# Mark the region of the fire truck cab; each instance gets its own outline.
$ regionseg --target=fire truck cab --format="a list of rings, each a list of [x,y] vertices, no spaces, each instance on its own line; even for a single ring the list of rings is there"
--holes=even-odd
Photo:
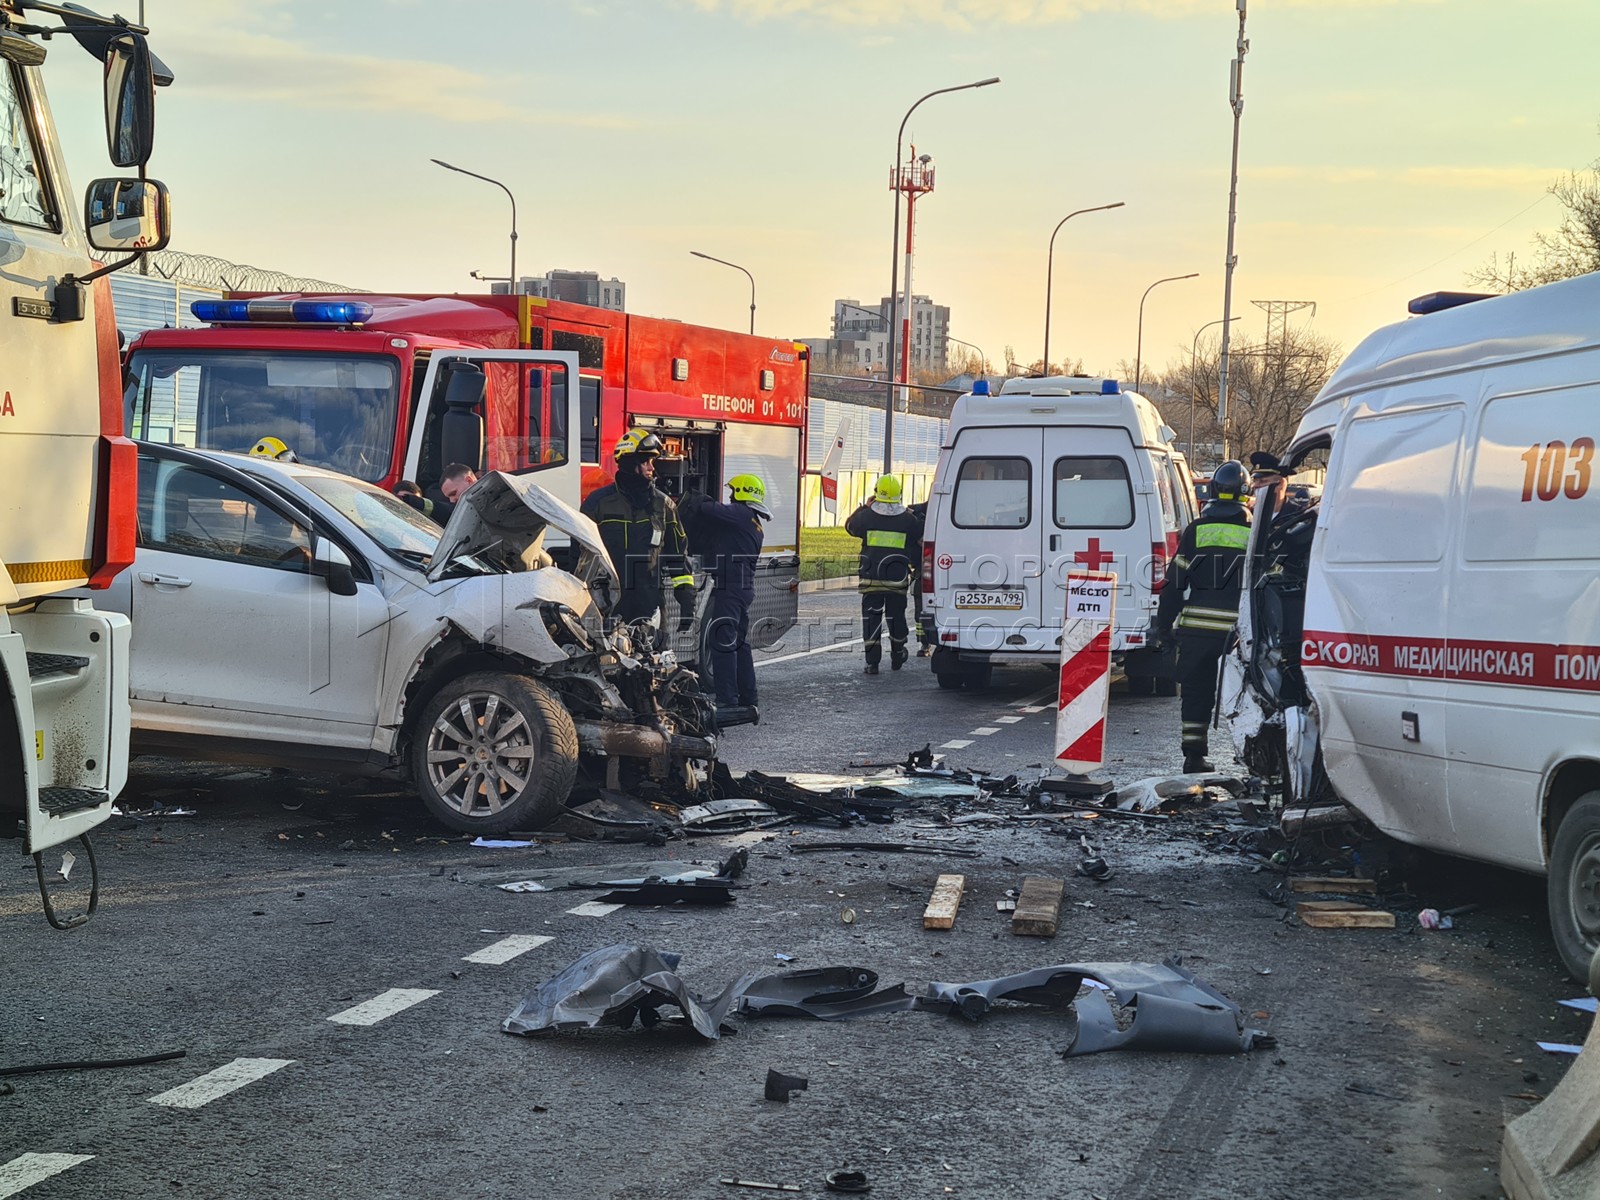
[[[752,642],[769,645],[795,623],[797,604],[799,489],[808,379],[807,351],[797,344],[526,295],[333,295],[235,296],[192,306],[209,328],[148,331],[128,348],[125,373],[127,418],[134,438],[211,450],[247,452],[262,436],[278,437],[300,460],[389,488],[409,478],[435,499],[442,469],[453,462],[516,474],[537,474],[540,485],[572,505],[613,477],[612,447],[628,428],[642,425],[659,435],[669,451],[658,463],[657,483],[674,496],[695,489],[717,496],[729,476],[749,471],[763,476],[772,510],[752,626]]]
[[[6,322],[0,364],[0,471],[7,483],[0,505],[0,835],[19,833],[34,862],[47,918],[60,929],[82,923],[95,908],[99,886],[87,833],[106,819],[127,777],[129,621],[69,591],[104,588],[132,561],[135,544],[136,452],[122,428],[116,332],[106,274],[165,244],[170,225],[166,189],[141,175],[152,149],[154,86],[171,78],[147,47],[144,28],[74,7],[0,0],[0,253],[0,321]],[[109,157],[118,168],[140,167],[140,177],[96,179],[76,209],[39,69],[49,54],[76,56],[74,39],[103,67]],[[52,876],[72,887],[89,880],[88,910],[69,917],[55,912],[41,853],[76,840],[88,862],[73,878],[74,855],[68,852]],[[132,253],[109,266],[95,264],[91,251]]]

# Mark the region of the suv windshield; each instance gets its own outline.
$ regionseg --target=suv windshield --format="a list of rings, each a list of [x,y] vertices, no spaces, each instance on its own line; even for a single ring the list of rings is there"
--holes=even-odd
[[[385,550],[402,558],[416,560],[429,558],[437,547],[442,528],[398,498],[373,486],[351,479],[308,473],[295,475],[297,482],[320,497],[363,531]]]
[[[130,361],[124,402],[130,436],[143,440],[204,449],[246,453],[263,437],[279,438],[300,461],[370,481],[382,479],[390,466],[398,406],[396,361],[385,356],[310,354],[263,350],[154,350],[138,352]]]

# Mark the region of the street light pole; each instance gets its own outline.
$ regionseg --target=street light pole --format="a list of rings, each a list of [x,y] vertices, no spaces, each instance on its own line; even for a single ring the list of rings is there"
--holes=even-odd
[[[897,137],[895,168],[891,183],[894,196],[894,217],[893,250],[890,297],[890,318],[887,336],[886,389],[884,449],[884,473],[892,473],[893,421],[895,410],[895,331],[899,320],[898,303],[900,236],[900,201],[899,182],[902,169],[904,132],[911,115],[923,102],[937,95],[989,86],[1000,82],[1000,77],[992,77],[976,82],[939,89],[924,95],[909,108],[900,124]]]
[[[980,357],[980,372],[986,376],[988,365],[987,355],[976,345],[946,334],[946,340],[966,347],[976,352]]]
[[[1187,446],[1189,458],[1194,460],[1195,422],[1196,397],[1198,390],[1197,361],[1197,349],[1199,337],[1207,328],[1241,319],[1238,317],[1227,317],[1209,322],[1198,329],[1192,342],[1191,363],[1191,389],[1189,415],[1189,436]],[[1191,466],[1198,465],[1191,461]]]
[[[1068,214],[1059,221],[1052,233],[1049,243],[1049,251],[1047,257],[1047,279],[1043,360],[1041,369],[1043,374],[1049,375],[1049,350],[1051,315],[1051,304],[1053,289],[1053,249],[1056,235],[1068,220],[1083,213],[1106,210],[1123,207],[1125,202],[1119,202],[1075,211]]]
[[[508,289],[512,295],[518,292],[516,268],[517,224],[516,200],[508,186],[498,180],[453,165],[435,157],[432,162],[448,170],[470,176],[495,185],[505,192],[511,202],[512,216],[510,238],[510,271]]]
[[[1229,343],[1232,283],[1236,262],[1234,249],[1240,132],[1244,101],[1242,82],[1244,61],[1249,48],[1245,33],[1247,0],[1236,0],[1239,23],[1236,46],[1236,58],[1230,62],[1230,104],[1233,114],[1232,149],[1225,271],[1225,284],[1219,372],[1218,421],[1223,432],[1224,448],[1226,453],[1226,417],[1229,375]]]
[[[1136,369],[1135,392],[1139,393],[1142,380],[1142,332],[1143,316],[1145,300],[1154,288],[1164,283],[1197,277],[1199,273],[1190,273],[1184,275],[1164,278],[1156,281],[1147,287],[1141,298],[1139,309],[1138,328],[1136,343]]]
[[[756,296],[756,285],[752,273],[740,265],[697,251],[690,251],[691,255],[741,271],[746,275],[750,282],[751,293],[750,312],[750,334],[755,334]]]

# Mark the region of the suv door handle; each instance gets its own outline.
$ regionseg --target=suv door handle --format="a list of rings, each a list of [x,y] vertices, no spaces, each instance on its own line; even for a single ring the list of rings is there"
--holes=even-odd
[[[147,572],[141,572],[137,574],[141,582],[152,585],[175,587],[179,588],[191,586],[192,581],[187,578],[171,575]]]

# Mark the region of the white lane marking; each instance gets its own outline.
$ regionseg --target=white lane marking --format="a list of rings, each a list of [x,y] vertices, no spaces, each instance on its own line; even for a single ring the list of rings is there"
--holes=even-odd
[[[958,750],[966,748],[973,744],[971,740],[959,739],[955,739],[947,742],[940,745],[939,749],[945,749]]]
[[[1051,707],[1043,705],[1030,705],[1022,708],[1021,711],[1027,714],[1034,714],[1046,711],[1051,711]]]
[[[0,1198],[10,1197],[31,1186],[93,1158],[93,1155],[54,1153],[25,1153],[0,1166]]]
[[[191,1081],[149,1098],[149,1102],[175,1108],[195,1109],[267,1076],[295,1061],[263,1058],[237,1058],[232,1061]]]
[[[1021,722],[1024,718],[1020,716],[1003,716],[995,718],[996,724],[1013,724]]]
[[[438,990],[396,988],[388,990],[369,1000],[328,1017],[328,1021],[347,1025],[370,1026],[439,994]]]
[[[488,965],[501,965],[524,953],[553,940],[549,935],[511,935],[463,958],[465,962]]]
[[[800,658],[859,645],[863,642],[859,637],[847,641],[835,643],[805,651],[781,656],[756,660],[755,667],[759,668],[763,666],[790,661]]]
[[[619,904],[610,904],[597,901],[590,901],[566,911],[571,915],[594,917],[604,917],[626,906]]]
[[[1001,731],[998,726],[982,726],[968,732],[973,736],[989,736]]]
[[[1058,688],[1057,684],[1019,701],[1013,702],[1013,707],[1024,708],[1038,704],[1042,700],[1056,695]]]

